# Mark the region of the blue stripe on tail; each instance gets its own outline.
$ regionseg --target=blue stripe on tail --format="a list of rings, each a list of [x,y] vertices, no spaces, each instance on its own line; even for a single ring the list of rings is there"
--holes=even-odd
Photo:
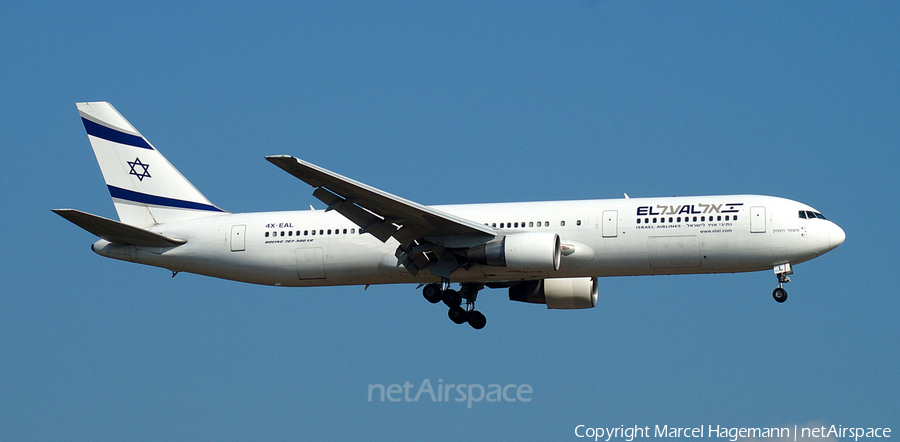
[[[86,130],[87,134],[113,142],[132,146],[140,148],[149,149],[153,150],[152,146],[142,137],[129,134],[104,126],[89,120],[81,117]]]
[[[114,198],[158,206],[163,206],[188,209],[218,212],[224,212],[224,211],[212,205],[175,199],[151,195],[120,188],[108,184],[110,195]]]

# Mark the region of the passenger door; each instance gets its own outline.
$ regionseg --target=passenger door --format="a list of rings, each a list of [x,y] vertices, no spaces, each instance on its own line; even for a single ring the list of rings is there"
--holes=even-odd
[[[613,210],[604,211],[602,215],[602,236],[605,238],[612,238],[617,237],[617,222],[618,220],[617,211]]]
[[[234,225],[231,229],[231,252],[245,251],[245,245],[246,225]]]
[[[751,233],[766,233],[766,208],[761,206],[756,207],[751,207],[750,212],[750,229]]]

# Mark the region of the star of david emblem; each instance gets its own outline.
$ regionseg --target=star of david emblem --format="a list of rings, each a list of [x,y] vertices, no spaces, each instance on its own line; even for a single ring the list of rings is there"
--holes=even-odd
[[[142,163],[140,159],[136,158],[135,162],[127,162],[131,168],[129,174],[137,176],[141,182],[145,178],[151,178],[151,176],[148,172],[149,164]],[[143,169],[141,170],[136,170],[136,165]]]

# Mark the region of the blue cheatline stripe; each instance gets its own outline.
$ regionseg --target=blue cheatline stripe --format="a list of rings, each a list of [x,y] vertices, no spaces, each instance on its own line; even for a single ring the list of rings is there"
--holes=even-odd
[[[90,135],[121,144],[147,149],[153,149],[145,139],[141,137],[124,133],[114,129],[107,127],[81,117],[88,135]]]
[[[199,210],[219,212],[225,212],[220,209],[211,205],[151,195],[119,188],[108,184],[109,191],[112,197],[125,200],[153,205]]]

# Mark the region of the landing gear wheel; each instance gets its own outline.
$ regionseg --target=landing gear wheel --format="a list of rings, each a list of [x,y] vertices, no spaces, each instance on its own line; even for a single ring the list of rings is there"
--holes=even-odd
[[[461,305],[462,298],[457,291],[450,289],[446,289],[448,290],[443,291],[442,299],[445,304],[452,309],[452,308],[457,307]]]
[[[448,312],[448,316],[454,323],[459,324],[465,323],[468,319],[469,315],[461,306],[455,306],[450,308]]]
[[[442,300],[442,295],[439,284],[427,284],[423,289],[423,295],[427,301],[433,304],[437,303]]]
[[[788,296],[787,291],[782,288],[778,287],[780,288],[776,288],[773,292],[773,297],[777,302],[782,303],[786,301]]]
[[[486,318],[480,311],[474,310],[468,313],[468,324],[475,329],[478,330],[482,329],[486,324]]]

